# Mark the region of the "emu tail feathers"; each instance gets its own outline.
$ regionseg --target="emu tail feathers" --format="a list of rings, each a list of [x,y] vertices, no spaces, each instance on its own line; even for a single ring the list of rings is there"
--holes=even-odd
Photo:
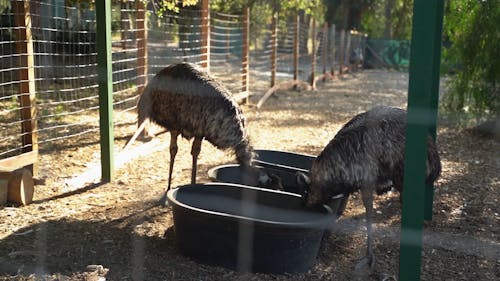
[[[152,108],[153,104],[152,97],[152,84],[157,84],[153,82],[156,78],[155,76],[148,84],[145,88],[142,94],[140,95],[137,106],[138,116],[138,127],[140,127],[142,123],[143,124],[145,120],[150,118],[152,113]]]
[[[127,142],[123,148],[123,150],[127,149],[137,138],[139,135],[144,129],[147,123],[148,122],[143,121],[139,126],[135,132],[134,134],[128,142],[127,140]]]
[[[152,109],[151,88],[151,81],[145,88],[143,92],[140,96],[137,104],[138,122],[137,121],[138,127],[131,139],[127,142],[123,148],[124,150],[128,148],[137,138],[142,131],[144,131],[148,122],[146,122],[151,116]]]

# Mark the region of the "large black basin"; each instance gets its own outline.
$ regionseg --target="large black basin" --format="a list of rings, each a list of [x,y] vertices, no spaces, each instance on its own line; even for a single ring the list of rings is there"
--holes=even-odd
[[[203,263],[223,266],[240,271],[261,272],[266,273],[305,272],[311,268],[316,258],[324,230],[334,223],[334,217],[327,207],[314,211],[305,208],[299,195],[284,192],[233,184],[211,183],[187,185],[169,191],[167,197],[173,209],[174,226],[178,248],[181,254]]]
[[[276,169],[280,169],[286,171],[293,172],[293,173],[298,171],[308,173],[311,168],[313,160],[316,158],[315,156],[284,151],[272,150],[258,149],[254,151],[257,155],[254,161],[257,165]]]
[[[276,189],[275,186],[271,186],[259,185],[259,181],[256,179],[251,179],[250,175],[242,169],[240,165],[236,164],[225,164],[227,165],[216,166],[208,171],[208,176],[212,181],[224,183],[230,183],[239,184],[271,189]],[[268,175],[273,175],[280,178],[283,191],[294,193],[303,196],[308,192],[308,186],[304,186],[305,183],[300,184],[298,180],[297,173],[298,171],[292,168],[288,169],[283,169],[279,167],[271,166],[267,167],[255,166],[255,168]],[[328,204],[337,217],[341,216],[343,211],[338,208],[339,207],[338,200],[332,200],[334,201]],[[342,197],[339,201],[342,201],[341,205],[347,204],[348,197]]]

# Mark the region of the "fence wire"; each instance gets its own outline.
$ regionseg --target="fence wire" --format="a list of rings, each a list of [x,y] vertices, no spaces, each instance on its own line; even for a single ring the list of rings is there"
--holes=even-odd
[[[26,16],[10,6],[1,11],[0,34],[0,159],[18,155],[29,149],[30,144],[25,144],[20,140],[28,134],[21,130],[22,124],[30,120],[23,119],[21,112],[26,106],[21,106],[20,98],[31,94],[18,90],[26,85],[33,85],[34,91],[37,128],[32,132],[37,136],[40,152],[50,152],[57,145],[64,145],[69,138],[77,142],[86,139],[95,142],[99,135],[99,105],[97,75],[96,16],[94,4],[84,1],[27,1],[29,9],[30,28],[14,20]],[[243,82],[245,78],[243,63],[244,55],[244,17],[210,11],[210,15],[205,19],[201,10],[186,8],[158,16],[154,7],[140,5],[138,0],[113,0],[112,5],[112,64],[113,86],[113,120],[116,127],[136,123],[135,110],[138,96],[146,81],[169,64],[184,61],[206,66],[211,74],[220,81],[235,95],[245,93]],[[273,51],[276,51],[276,84],[291,79],[298,70],[300,80],[306,81],[311,73],[311,58],[315,51],[316,71],[334,68],[334,64],[347,59],[339,57],[340,41],[339,32],[335,32],[335,47],[328,42],[328,52],[322,52],[323,41],[322,28],[317,28],[316,34],[311,34],[310,22],[301,19],[298,27],[295,21],[286,23],[287,28],[277,28],[277,33],[273,34],[272,16],[264,27],[251,25],[250,35],[252,39],[249,60],[251,89],[264,90],[256,87],[254,81],[271,81]],[[32,33],[32,55],[19,48],[29,45],[30,41],[23,41],[19,34]],[[203,46],[202,30],[206,27],[210,34],[208,47]],[[317,38],[317,50],[311,50],[310,38]],[[31,56],[34,64],[30,67],[20,63]],[[294,51],[298,45],[298,65],[294,66]],[[299,41],[295,42],[297,28],[299,28]],[[356,46],[360,43],[352,39],[351,46]],[[202,25],[209,20],[209,28]],[[25,77],[32,70],[33,76]]]

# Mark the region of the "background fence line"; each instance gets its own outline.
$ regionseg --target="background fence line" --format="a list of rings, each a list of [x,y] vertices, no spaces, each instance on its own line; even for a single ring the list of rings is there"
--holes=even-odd
[[[308,23],[297,15],[296,22],[287,23],[287,30],[280,30],[277,15],[271,17],[264,28],[252,25],[248,9],[237,15],[233,15],[210,11],[206,0],[202,1],[206,8],[183,8],[178,12],[168,12],[160,16],[156,14],[154,6],[144,6],[143,2],[132,0],[122,1],[114,0],[112,4],[112,38],[113,120],[115,128],[136,123],[135,110],[138,96],[142,91],[148,79],[167,65],[182,61],[192,62],[206,68],[215,78],[220,80],[238,100],[249,102],[249,95],[255,91],[254,81],[269,81],[269,88],[293,79],[313,83],[310,78],[313,72],[324,73],[327,69],[333,74],[335,69],[348,64],[348,51],[342,47],[359,45],[363,36],[357,35],[356,43],[346,44],[342,36],[343,31],[335,32],[334,26],[313,29]],[[77,1],[71,6],[65,6],[63,1],[27,1],[17,0],[10,3],[16,4],[1,11],[0,46],[0,167],[7,162],[14,169],[35,162],[38,145],[41,153],[50,153],[54,148],[63,147],[65,140],[77,138],[80,143],[90,143],[99,131],[99,105],[97,75],[96,25],[95,5]],[[36,155],[25,155],[30,150]],[[314,49],[309,45],[314,39]]]

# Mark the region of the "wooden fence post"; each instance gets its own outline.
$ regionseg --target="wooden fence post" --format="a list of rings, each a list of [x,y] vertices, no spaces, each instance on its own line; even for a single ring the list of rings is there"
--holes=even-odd
[[[294,75],[293,78],[294,80],[298,80],[299,76],[299,61],[300,43],[299,45],[300,37],[300,16],[298,13],[296,17],[296,21],[295,25],[296,27],[294,39],[293,58]],[[295,90],[296,86],[294,86]]]
[[[311,64],[311,72],[310,81],[309,81],[312,88],[312,89],[316,89],[315,80],[316,58],[316,47],[317,43],[316,36],[316,20],[317,19],[313,18],[312,23],[312,45]]]
[[[201,26],[201,66],[208,72],[210,72],[210,17],[209,4],[209,0],[202,0],[201,3],[202,3]]]
[[[130,22],[129,23],[130,9],[129,4],[130,3],[121,1],[120,6],[120,29],[121,43],[123,50],[127,49],[127,41],[129,38],[128,33],[131,28],[133,27],[129,26]],[[138,2],[142,2],[140,1],[135,1]]]
[[[231,49],[231,33],[230,24],[228,23],[226,23],[227,28],[225,32],[226,34],[226,59],[228,60],[230,59]]]
[[[327,23],[324,23],[323,27],[322,40],[322,47],[323,45],[322,54],[322,60],[323,70],[323,74],[326,74],[327,72],[326,67],[327,63],[328,49],[329,44],[328,32],[328,28]],[[326,78],[323,78],[323,82],[325,79]],[[327,76],[322,76],[325,77]]]
[[[348,71],[349,71],[351,67],[350,68],[350,63],[351,47],[352,44],[351,43],[352,35],[351,37],[351,32],[350,30],[346,32],[346,36],[347,36],[346,40],[346,44],[345,51],[346,49],[344,62],[348,67]]]
[[[243,37],[242,60],[242,92],[244,92],[246,96],[246,103],[249,104],[249,52],[249,48],[250,16],[250,7],[246,7],[244,12],[243,19]]]
[[[38,153],[37,120],[36,101],[35,90],[34,53],[32,31],[32,20],[30,12],[30,1],[17,0],[12,2],[14,5],[15,23],[18,28],[17,31],[16,48],[19,55],[19,69],[18,73],[19,87],[19,96],[21,121],[22,139],[22,150],[24,154],[32,151]],[[28,167],[35,176],[38,172],[36,161]]]
[[[339,53],[339,75],[341,75],[343,74],[343,70],[345,55],[345,30],[342,29],[340,32],[340,36]]]
[[[136,35],[137,57],[137,95],[142,93],[147,82],[148,67],[147,60],[148,55],[146,41],[147,43],[147,22],[146,7],[142,1],[136,1],[136,8],[137,12],[136,17]]]
[[[335,24],[332,24],[331,27],[330,39],[331,45],[331,53],[330,51],[331,57],[331,74],[333,78],[335,74],[335,67],[334,62],[335,64],[336,45],[336,39],[335,41],[336,35],[336,28]]]
[[[277,61],[278,39],[278,17],[277,13],[274,13],[272,20],[272,29],[271,40],[272,44],[271,61],[271,77],[270,86],[271,88],[275,86],[276,84]]]

